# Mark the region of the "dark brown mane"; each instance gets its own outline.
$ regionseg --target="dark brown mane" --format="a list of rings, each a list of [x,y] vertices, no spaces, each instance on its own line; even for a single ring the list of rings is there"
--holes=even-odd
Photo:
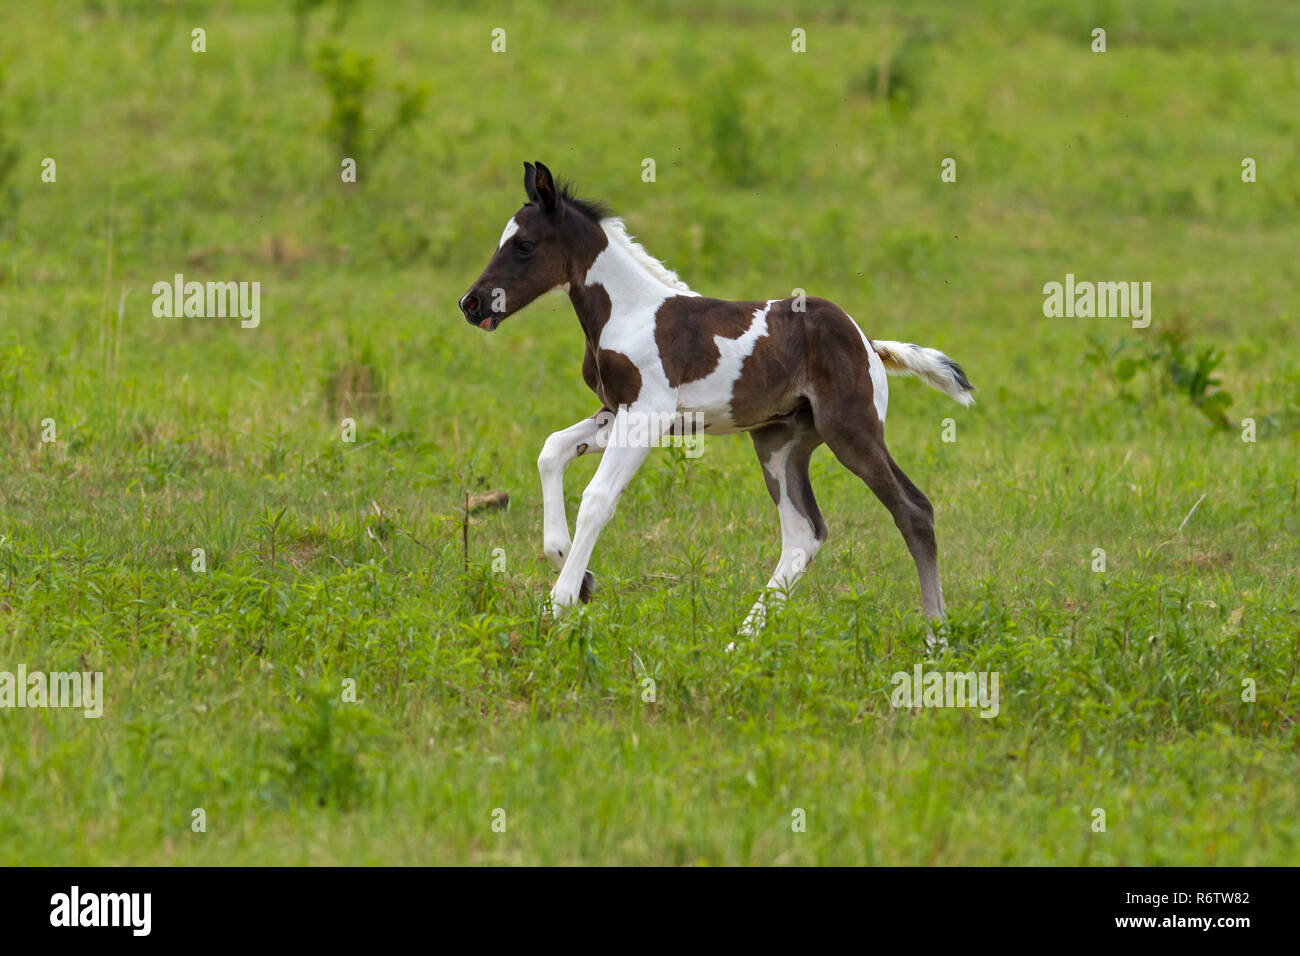
[[[571,182],[561,182],[558,187],[560,197],[564,203],[592,222],[599,223],[602,219],[611,217],[614,212],[602,201],[581,198],[576,195],[575,188]]]

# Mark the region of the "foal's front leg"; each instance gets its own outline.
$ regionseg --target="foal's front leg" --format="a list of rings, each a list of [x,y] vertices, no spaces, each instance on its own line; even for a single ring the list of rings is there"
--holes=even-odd
[[[544,552],[557,571],[562,569],[571,545],[564,500],[563,481],[564,472],[572,461],[584,454],[600,454],[613,417],[610,413],[603,412],[551,435],[545,443],[537,462],[541,480],[544,512],[543,519]]]
[[[621,444],[612,439],[604,450],[602,459],[591,482],[584,491],[577,519],[574,538],[558,579],[551,593],[552,613],[557,616],[577,602],[582,584],[598,535],[613,515],[618,499],[658,439],[657,433],[641,431],[641,435],[647,440]],[[636,433],[627,426],[632,416],[648,414],[621,408],[610,425],[616,437]]]

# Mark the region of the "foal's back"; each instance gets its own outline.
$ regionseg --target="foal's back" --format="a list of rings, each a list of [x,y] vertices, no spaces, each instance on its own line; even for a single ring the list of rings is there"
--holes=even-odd
[[[851,390],[870,406],[872,400],[869,356],[865,338],[851,318],[829,300],[803,297],[763,301],[732,301],[696,296],[680,296],[665,300],[655,315],[655,339],[669,385],[678,389],[679,410],[703,415],[710,432],[746,431],[785,418],[811,402],[816,395]]]

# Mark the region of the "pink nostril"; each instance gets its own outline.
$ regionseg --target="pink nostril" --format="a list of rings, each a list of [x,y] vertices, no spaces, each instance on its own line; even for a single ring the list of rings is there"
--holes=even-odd
[[[471,295],[466,298],[465,304],[467,309],[473,311],[478,309],[478,300],[476,295]]]

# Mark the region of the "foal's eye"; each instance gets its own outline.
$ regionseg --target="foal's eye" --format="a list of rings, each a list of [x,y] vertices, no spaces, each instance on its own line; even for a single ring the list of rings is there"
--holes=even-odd
[[[520,240],[516,245],[518,253],[522,256],[528,256],[532,254],[534,250],[534,243]]]

